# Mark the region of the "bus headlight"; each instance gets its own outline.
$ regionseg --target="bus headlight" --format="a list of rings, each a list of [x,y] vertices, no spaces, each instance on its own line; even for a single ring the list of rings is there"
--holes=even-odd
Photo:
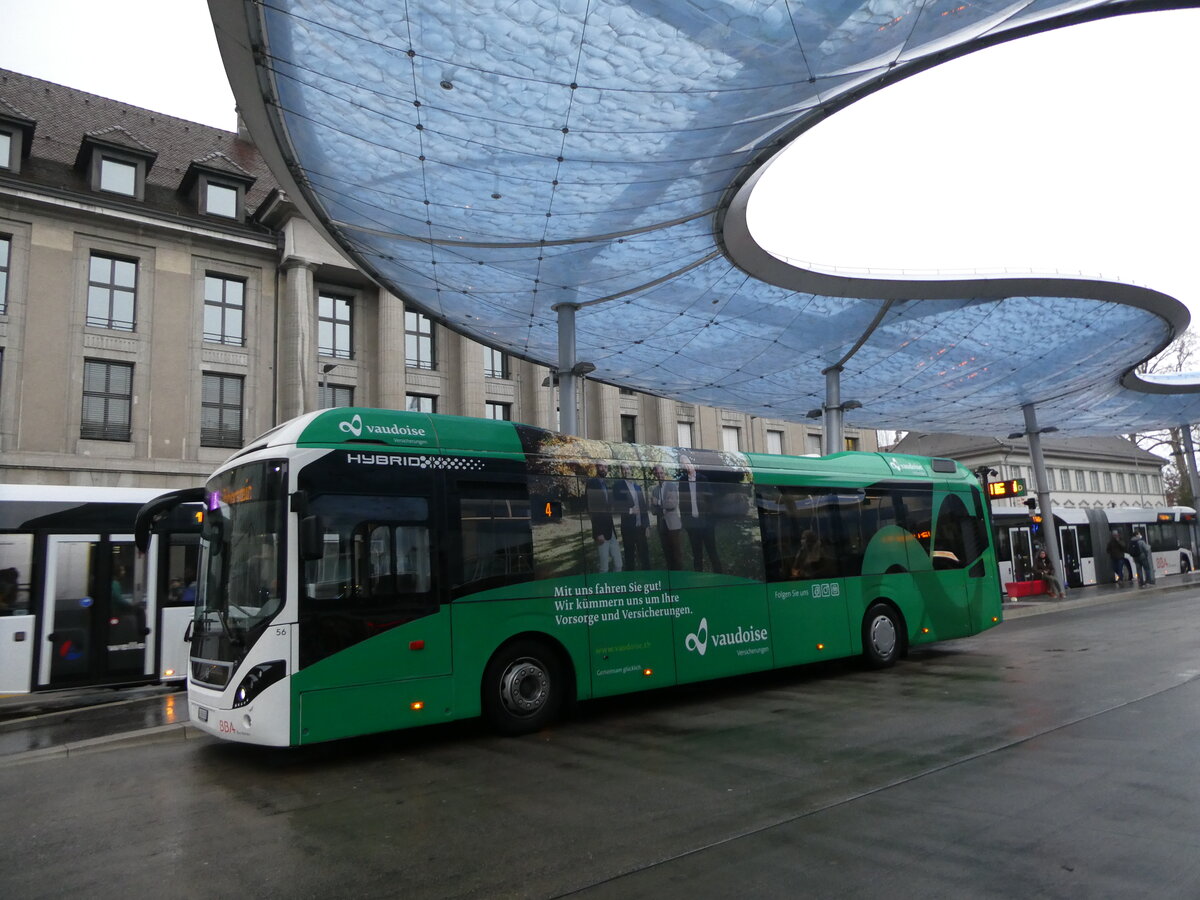
[[[234,697],[233,708],[239,708],[245,706],[269,686],[283,679],[286,674],[286,664],[282,659],[257,665],[243,678],[235,692]]]

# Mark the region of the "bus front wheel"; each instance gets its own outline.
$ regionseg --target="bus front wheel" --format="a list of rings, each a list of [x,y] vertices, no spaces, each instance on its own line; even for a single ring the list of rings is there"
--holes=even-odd
[[[904,647],[904,633],[900,625],[898,614],[889,606],[883,603],[875,603],[868,609],[863,621],[863,657],[869,667],[878,669],[893,665],[902,654]]]
[[[527,734],[539,730],[556,717],[563,702],[565,680],[558,657],[546,644],[532,640],[519,640],[502,648],[493,657],[485,669],[482,687],[482,708],[485,719],[494,730],[507,735]]]

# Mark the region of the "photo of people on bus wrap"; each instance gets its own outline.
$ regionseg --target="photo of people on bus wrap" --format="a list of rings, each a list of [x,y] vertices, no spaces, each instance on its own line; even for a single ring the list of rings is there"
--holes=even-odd
[[[749,472],[742,454],[611,443],[519,428],[530,462],[530,497],[535,511],[533,535],[537,578],[657,570],[700,572],[737,578],[762,579],[761,555],[754,551],[759,524]]]

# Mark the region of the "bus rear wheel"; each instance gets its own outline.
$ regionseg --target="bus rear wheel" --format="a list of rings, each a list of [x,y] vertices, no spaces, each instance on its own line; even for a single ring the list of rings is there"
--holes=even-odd
[[[868,609],[863,622],[863,658],[870,668],[880,669],[893,665],[903,653],[904,645],[904,633],[900,625],[898,614],[889,606],[883,603],[875,603]]]
[[[519,640],[502,648],[492,657],[484,672],[482,686],[482,710],[485,719],[494,730],[507,735],[527,734],[539,730],[555,718],[562,707],[565,683],[561,664],[556,653],[544,643],[532,640]]]

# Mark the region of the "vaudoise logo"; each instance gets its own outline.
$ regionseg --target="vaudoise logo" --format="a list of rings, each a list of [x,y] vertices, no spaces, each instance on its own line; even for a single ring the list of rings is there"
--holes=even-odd
[[[401,436],[402,437],[426,437],[426,429],[395,424],[384,426],[365,424],[359,414],[355,414],[349,421],[342,421],[337,425],[342,432],[351,434],[355,437],[360,437],[365,430],[368,434]]]
[[[696,632],[688,634],[685,639],[685,648],[704,657],[710,643],[715,647],[737,646],[766,641],[769,635],[768,629],[762,628],[745,628],[739,625],[736,632],[716,633],[710,634],[706,617],[701,619]]]

